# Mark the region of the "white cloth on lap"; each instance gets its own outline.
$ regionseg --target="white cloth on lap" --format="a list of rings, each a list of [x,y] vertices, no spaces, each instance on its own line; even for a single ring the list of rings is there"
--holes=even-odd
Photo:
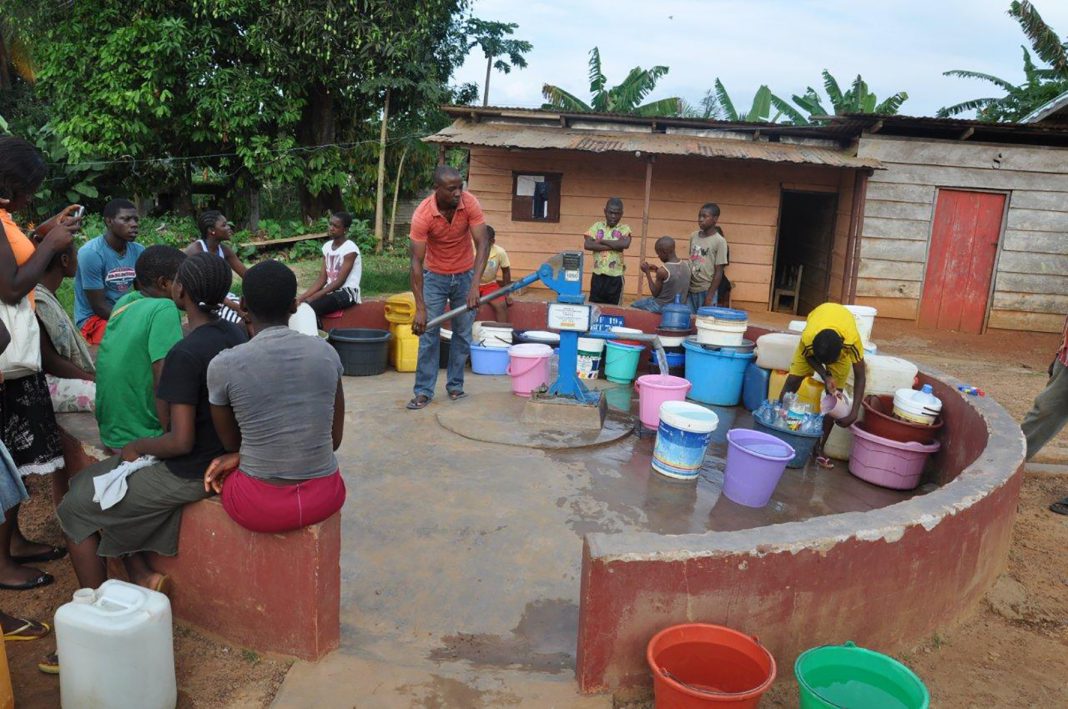
[[[126,480],[132,473],[158,462],[155,456],[142,456],[133,461],[121,463],[108,473],[97,476],[93,478],[94,491],[93,502],[99,503],[102,510],[106,510],[120,502],[126,494],[128,487]]]

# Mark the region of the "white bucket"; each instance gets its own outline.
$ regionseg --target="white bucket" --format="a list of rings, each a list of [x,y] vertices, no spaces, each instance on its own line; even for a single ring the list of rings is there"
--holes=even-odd
[[[800,333],[804,331],[806,324],[806,320],[792,320],[788,326],[788,330],[792,332],[796,332]]]
[[[863,343],[869,342],[871,338],[874,323],[877,313],[877,309],[870,306],[850,305],[843,306],[852,313],[857,324],[857,327]]]
[[[485,347],[500,348],[507,348],[513,345],[513,330],[512,326],[499,323],[491,323],[483,322],[480,331],[480,340],[475,341]]]
[[[912,389],[918,370],[917,365],[901,358],[877,354],[865,356],[866,378],[865,395],[873,394],[880,395],[892,395],[901,389]]]
[[[655,471],[672,478],[687,480],[696,480],[712,435],[718,426],[719,418],[714,412],[704,407],[685,401],[667,401],[660,405],[659,416],[660,421],[651,464]]]
[[[733,321],[701,316],[697,318],[697,344],[720,346],[738,347],[742,345],[745,333],[748,328],[748,320]]]
[[[894,396],[894,415],[905,420],[926,425],[934,424],[942,409],[942,401],[931,393],[929,385],[925,385],[924,390],[919,391],[911,389],[899,389]]]
[[[578,378],[590,380],[598,378],[605,341],[599,338],[580,338],[578,340],[578,354],[576,372]]]
[[[520,335],[529,342],[556,345],[560,343],[560,337],[559,333],[549,331],[533,330],[527,330]]]

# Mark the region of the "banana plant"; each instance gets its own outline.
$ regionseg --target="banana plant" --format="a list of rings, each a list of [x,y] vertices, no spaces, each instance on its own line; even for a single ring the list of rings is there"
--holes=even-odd
[[[698,106],[684,104],[683,116],[737,122],[776,122],[782,113],[781,109],[772,117],[771,112],[773,104],[773,95],[767,85],[761,85],[756,92],[750,107],[746,112],[739,112],[721,80],[716,77],[713,88],[706,91]]]
[[[807,125],[825,122],[822,117],[857,113],[867,113],[883,115],[893,115],[898,113],[901,106],[908,97],[907,91],[900,91],[880,102],[875,94],[870,91],[868,85],[858,73],[849,88],[843,92],[838,80],[826,69],[822,70],[823,87],[830,104],[829,111],[817,90],[809,86],[802,95],[792,95],[793,104],[773,94],[770,103],[792,123],[798,125]]]
[[[589,88],[591,99],[588,103],[558,86],[547,83],[543,85],[542,93],[547,102],[541,108],[548,110],[562,110],[574,112],[596,112],[629,114],[645,116],[678,116],[684,107],[680,98],[674,97],[643,103],[645,97],[653,91],[659,79],[669,72],[669,67],[658,65],[645,70],[641,66],[633,67],[621,84],[610,87],[603,72],[599,49],[595,47],[591,50],[588,68]]]

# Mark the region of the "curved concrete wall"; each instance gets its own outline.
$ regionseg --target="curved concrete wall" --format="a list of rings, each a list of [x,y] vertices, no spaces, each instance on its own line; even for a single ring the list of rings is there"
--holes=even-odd
[[[948,623],[979,600],[1005,566],[1021,480],[1024,446],[1020,428],[995,401],[960,395],[954,378],[928,371],[921,379],[934,385],[945,406],[944,452],[936,459],[938,490],[882,509],[829,516],[742,531],[673,536],[642,533],[587,535],[584,543],[576,676],[583,693],[640,687],[652,683],[644,656],[646,641],[665,626],[687,622],[708,622],[729,626],[758,637],[775,656],[781,676],[790,676],[796,655],[809,647],[848,640],[889,652],[909,645]]]

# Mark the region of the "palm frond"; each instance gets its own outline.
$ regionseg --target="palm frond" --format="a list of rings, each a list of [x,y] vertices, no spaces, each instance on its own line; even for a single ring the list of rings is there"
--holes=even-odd
[[[837,80],[825,69],[821,72],[824,80],[824,88],[833,106],[837,106],[841,104],[843,100],[843,94]]]
[[[590,52],[589,67],[590,93],[595,95],[603,91],[607,81],[603,73],[601,60],[598,47],[594,46]]]
[[[908,99],[908,93],[903,91],[895,94],[889,97],[875,107],[873,112],[880,115],[893,115],[898,113],[903,102]]]
[[[1068,51],[1055,31],[1043,20],[1038,11],[1029,0],[1013,0],[1007,13],[1016,20],[1025,34],[1031,42],[1033,48],[1038,57],[1051,66],[1062,78],[1068,78]]]
[[[996,76],[980,72],[965,70],[952,70],[942,73],[945,76],[960,78],[981,79],[993,83],[1006,91],[1010,91],[1016,88],[1011,82]]]
[[[717,101],[723,112],[724,116],[727,120],[736,121],[740,119],[727,91],[719,78],[717,77],[714,84],[715,93]]]
[[[560,109],[578,112],[591,112],[593,108],[578,98],[568,92],[557,86],[549,84],[544,84],[542,88],[542,95],[547,101],[542,108],[553,109]]]
[[[999,98],[983,98],[970,100],[939,109],[935,115],[940,118],[945,118],[957,115],[974,110],[979,111],[999,102]]]
[[[659,116],[663,117],[678,116],[682,114],[684,101],[677,97],[671,97],[644,104],[633,109],[633,113],[640,116]]]
[[[810,121],[799,111],[793,106],[786,101],[776,95],[772,94],[770,98],[771,103],[781,115],[785,115],[793,125],[809,125]]]

